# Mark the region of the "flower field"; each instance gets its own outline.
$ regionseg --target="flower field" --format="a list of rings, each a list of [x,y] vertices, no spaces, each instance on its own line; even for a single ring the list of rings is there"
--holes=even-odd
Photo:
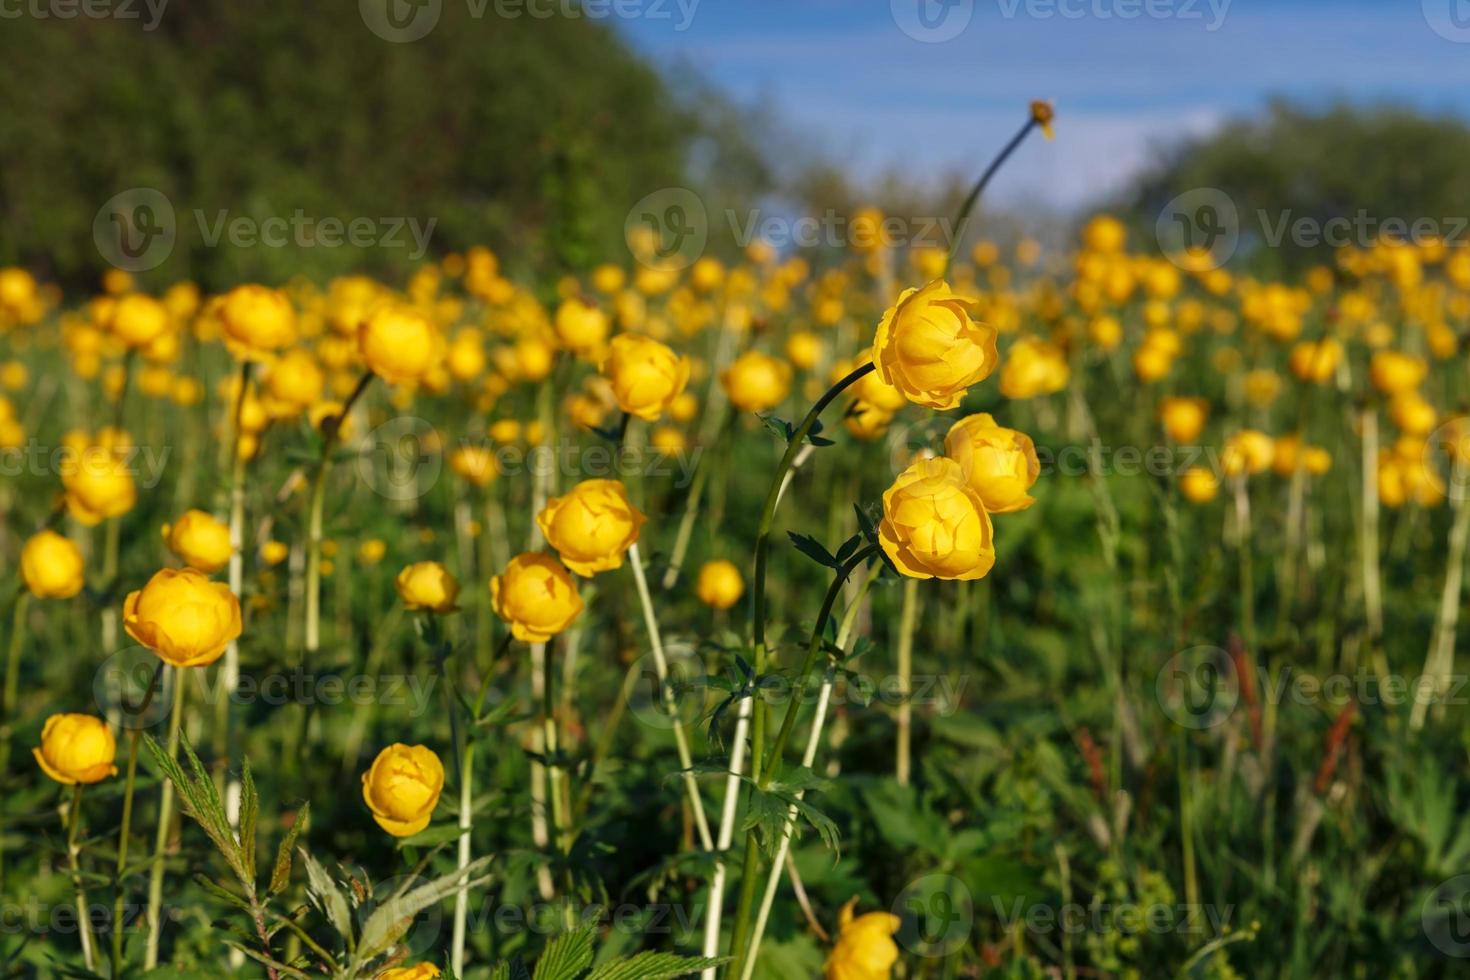
[[[216,292],[109,270],[91,291],[64,290],[24,267],[0,268],[0,657],[0,977],[516,978],[562,980],[1035,977],[1455,976],[1465,969],[1470,839],[1462,579],[1470,530],[1466,339],[1470,324],[1470,248],[1384,237],[1279,280],[1239,270],[1199,248],[1164,254],[1115,216],[1094,214],[1062,249],[976,232],[949,250],[891,242],[887,214],[860,209],[844,249],[689,253],[651,222],[579,275],[527,277],[485,245],[426,257],[407,274],[236,283]],[[1052,133],[1052,107],[1035,102],[1005,150]],[[994,167],[955,206],[963,229]]]

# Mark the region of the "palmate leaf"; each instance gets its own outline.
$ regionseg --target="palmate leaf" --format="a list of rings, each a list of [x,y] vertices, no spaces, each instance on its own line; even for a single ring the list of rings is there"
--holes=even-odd
[[[616,960],[602,965],[589,974],[586,980],[667,980],[690,975],[727,962],[728,958],[687,957],[672,953],[646,951],[628,958]]]
[[[592,927],[583,927],[556,937],[549,942],[536,964],[532,980],[576,980],[591,965],[593,958],[593,939],[594,931]]]
[[[788,536],[795,546],[800,552],[819,564],[825,567],[836,570],[841,568],[841,562],[835,557],[819,542],[811,536],[788,530]]]

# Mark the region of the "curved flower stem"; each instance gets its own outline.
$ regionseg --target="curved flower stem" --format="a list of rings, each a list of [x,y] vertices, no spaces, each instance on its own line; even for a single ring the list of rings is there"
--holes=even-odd
[[[79,933],[85,966],[88,971],[95,970],[94,939],[91,928],[90,917],[82,875],[80,859],[81,848],[78,843],[82,799],[84,786],[78,783],[74,784],[67,824],[67,851],[79,920]]]
[[[986,168],[962,203],[953,226],[953,237],[941,278],[946,275],[963,238],[963,230],[972,210],[990,181],[1009,157],[1020,145],[1038,123],[1035,117],[1031,116]]]
[[[776,856],[771,864],[749,946],[739,973],[739,980],[750,980],[764,933],[789,853],[790,842],[798,812],[797,806],[788,807]],[[802,766],[810,769],[814,763],[824,727],[836,670],[836,659],[829,656],[828,665],[818,697],[816,712],[803,755]],[[847,653],[857,614],[872,583],[877,576],[877,570],[867,577],[845,612],[836,643],[837,648]],[[839,573],[829,594],[834,598],[859,559],[855,558],[854,563]],[[820,648],[820,640],[826,618],[824,614],[815,628],[809,650]],[[798,801],[804,796],[804,790],[795,794]],[[793,699],[793,706],[799,702]]]
[[[157,967],[161,927],[161,907],[164,872],[164,854],[167,844],[172,818],[174,788],[172,780],[166,779],[162,781],[153,860],[150,875],[148,906],[148,933],[145,951],[145,971]],[[170,759],[177,759],[187,683],[187,668],[175,667],[173,671],[173,699],[167,743],[167,749]]]
[[[365,391],[375,376],[370,370],[363,374],[338,415],[326,419],[322,424],[324,438],[317,470],[313,479],[309,508],[308,545],[306,564],[305,640],[304,644],[306,659],[310,660],[320,647],[320,576],[323,510],[326,480],[330,467],[331,455],[340,439],[341,428],[356,401]]]
[[[635,542],[628,550],[629,562],[634,576],[665,709],[669,715],[681,767],[683,780],[702,847],[707,851],[714,850],[714,845],[698,785],[693,772],[693,762],[684,728],[676,713],[677,707],[668,684],[668,666],[638,546]]]

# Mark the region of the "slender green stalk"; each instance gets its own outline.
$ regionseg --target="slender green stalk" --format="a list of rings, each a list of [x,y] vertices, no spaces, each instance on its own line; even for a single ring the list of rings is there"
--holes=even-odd
[[[237,596],[243,595],[245,483],[246,461],[241,451],[242,419],[252,368],[250,360],[241,363],[238,381],[238,389],[232,419],[229,536],[231,549],[228,566],[228,580],[230,591]],[[223,777],[226,815],[232,828],[238,828],[240,815],[241,785],[237,777],[230,775],[231,745],[231,713],[239,679],[239,659],[238,638],[228,643],[222,659],[218,681],[218,699],[215,706],[215,726],[218,780]]]
[[[963,232],[970,215],[985,188],[1004,163],[1038,124],[1034,116],[1029,118],[992,161],[976,182],[963,202],[953,225],[953,239],[946,259],[944,275],[947,275],[949,269],[964,237]]]
[[[150,872],[147,921],[148,933],[145,951],[145,970],[150,970],[157,966],[161,931],[161,914],[162,892],[165,868],[165,855],[173,816],[174,788],[171,780],[163,779],[162,783],[152,866]],[[177,759],[188,675],[187,668],[175,667],[173,671],[173,699],[167,743],[167,751],[171,759]]]
[[[124,883],[124,876],[129,848],[138,756],[138,747],[141,731],[135,727],[128,730],[128,749],[122,815],[119,831],[115,869],[116,881],[116,891],[111,928],[111,977],[120,977],[123,958],[123,935],[126,889]]]
[[[1467,540],[1470,535],[1470,507],[1464,498],[1464,466],[1457,455],[1451,487],[1451,503],[1455,516],[1451,531],[1445,575],[1438,617],[1423,671],[1423,676],[1414,687],[1415,695],[1408,729],[1414,733],[1422,729],[1431,700],[1437,702],[1449,688],[1452,681],[1455,635],[1459,616]]]
[[[918,579],[909,578],[905,581],[899,628],[897,651],[898,687],[897,693],[900,700],[897,708],[895,749],[896,753],[895,778],[899,785],[906,786],[910,783],[911,767],[912,707],[911,700],[913,639],[917,615],[918,595],[917,591]]]
[[[85,966],[88,971],[95,970],[94,940],[80,861],[81,848],[78,842],[84,784],[74,784],[67,823],[67,850],[79,920],[79,933]]]
[[[633,573],[665,709],[668,713],[682,772],[682,777],[702,847],[707,851],[713,850],[714,845],[697,781],[693,772],[693,761],[684,727],[677,714],[677,706],[668,683],[668,666],[638,546],[634,544],[628,551],[629,563]]]
[[[473,766],[475,743],[471,738],[461,751],[459,814],[459,833],[457,864],[458,871],[462,877],[470,862],[473,809]],[[469,882],[467,877],[462,880],[456,896],[453,925],[451,962],[455,976],[464,977],[464,955],[468,908]]]
[[[14,598],[11,631],[7,648],[3,702],[3,711],[0,715],[0,780],[8,773],[12,750],[16,714],[18,709],[18,693],[20,660],[26,621],[26,615],[30,594],[23,586]],[[4,883],[5,852],[3,826],[3,813],[0,813],[0,887]]]

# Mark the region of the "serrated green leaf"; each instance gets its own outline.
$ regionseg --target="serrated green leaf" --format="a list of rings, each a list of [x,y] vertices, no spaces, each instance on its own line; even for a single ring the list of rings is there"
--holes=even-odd
[[[728,958],[685,957],[674,953],[646,951],[628,958],[617,960],[601,965],[588,976],[586,980],[666,980],[690,975],[727,962]]]
[[[279,846],[269,885],[268,894],[275,895],[284,890],[289,884],[292,861],[291,856],[299,836],[308,823],[310,807],[309,801],[303,805],[292,824],[288,829]]]
[[[556,937],[549,942],[536,964],[532,980],[576,980],[591,965],[593,958],[592,944],[594,931],[591,927],[583,927]]]
[[[308,877],[308,898],[326,917],[345,942],[350,941],[353,934],[349,907],[346,899],[327,870],[303,847],[299,849]]]
[[[256,872],[256,838],[259,809],[259,795],[253,779],[248,759],[244,759],[242,770],[242,789],[239,840],[242,864],[253,882]]]
[[[404,923],[425,909],[459,890],[461,882],[467,882],[470,889],[483,885],[489,877],[475,878],[477,874],[487,866],[491,859],[487,856],[472,862],[464,868],[439,878],[423,886],[395,896],[376,909],[364,925],[356,954],[359,962],[365,962],[386,951],[399,934]]]

